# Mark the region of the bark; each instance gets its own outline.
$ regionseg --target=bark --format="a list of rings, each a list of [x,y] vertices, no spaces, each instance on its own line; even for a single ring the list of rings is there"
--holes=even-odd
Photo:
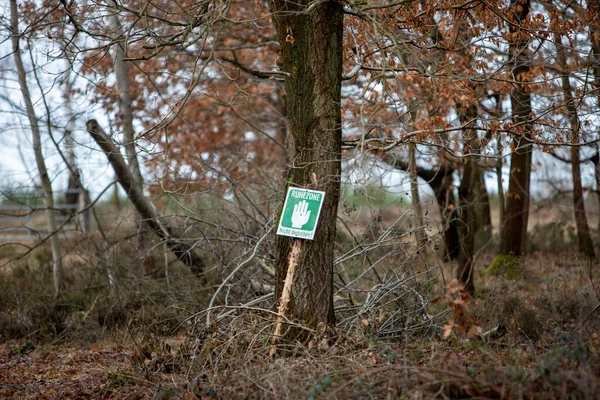
[[[475,233],[477,229],[477,210],[482,191],[480,187],[483,177],[480,169],[477,165],[477,157],[469,157],[463,159],[463,175],[459,189],[459,204],[460,208],[459,213],[460,218],[459,227],[459,231],[460,243],[457,276],[458,281],[464,285],[464,290],[471,294],[474,294],[474,284],[473,267],[475,247]],[[472,129],[475,125],[472,123],[463,130],[463,150],[465,155],[473,154],[477,154],[480,150],[477,142],[476,131]],[[475,119],[478,114],[477,105],[469,105],[465,111],[460,115],[461,123],[464,124]],[[485,193],[485,184],[483,190]]]
[[[499,236],[503,238],[503,230],[505,218],[505,199],[503,186],[502,167],[502,157],[501,159],[502,151],[502,147],[499,143],[499,152],[500,158],[496,162],[496,167],[495,165],[498,190],[498,196],[499,218],[498,228],[499,230]]]
[[[62,252],[58,235],[56,219],[54,207],[54,200],[51,181],[44,161],[44,157],[42,149],[41,136],[37,118],[27,83],[26,73],[21,56],[20,49],[20,34],[18,30],[18,10],[16,0],[10,0],[11,19],[10,28],[13,54],[19,82],[25,105],[27,114],[31,127],[33,148],[37,167],[39,173],[47,209],[46,215],[53,261],[53,273],[55,296],[59,297],[64,289],[63,269],[62,260]]]
[[[594,166],[595,177],[596,185],[596,197],[599,211],[598,213],[600,216],[600,152],[597,150],[595,154],[592,156],[591,160]],[[600,230],[600,220],[599,218],[598,227],[599,232]]]
[[[477,203],[477,194],[473,187],[476,183],[478,170],[473,160],[465,159],[463,176],[459,190],[460,218],[459,232],[460,236],[460,250],[459,254],[457,276],[458,281],[464,285],[464,290],[471,294],[474,294],[473,266],[474,256],[474,243],[476,224],[475,208]]]
[[[116,10],[117,6],[114,0],[108,0],[108,4],[115,9],[110,17],[111,27],[116,38],[114,46],[114,68],[118,91],[119,118],[121,123],[127,163],[135,181],[138,185],[143,186],[143,181],[139,166],[135,144],[135,133],[133,125],[133,112],[131,106],[132,103],[128,63],[123,60],[126,58],[126,48],[127,44],[121,23]]]
[[[281,46],[282,70],[290,74],[286,79],[288,132],[294,148],[288,179],[289,185],[324,190],[326,194],[314,241],[305,241],[292,285],[288,316],[311,328],[321,329],[333,326],[335,319],[333,305],[333,266],[337,211],[339,198],[341,165],[341,119],[340,104],[341,98],[343,7],[341,3],[333,2],[316,3],[306,0],[291,2],[284,0],[270,0],[269,5],[275,24],[278,39]],[[281,298],[290,250],[290,238],[277,236],[276,286],[276,299]]]
[[[574,145],[570,147],[573,184],[573,197],[574,213],[578,236],[579,251],[591,258],[595,257],[594,247],[591,238],[585,207],[581,177],[580,150],[578,146],[579,138],[580,123],[575,103],[572,94],[572,88],[570,82],[570,75],[567,70],[566,56],[561,36],[557,34],[556,38],[557,52],[557,61],[562,71],[561,80],[563,95],[565,102],[565,107],[571,130],[571,143]]]
[[[417,249],[424,245],[424,225],[422,207],[419,194],[416,158],[416,144],[413,142],[409,142],[409,169],[411,193],[412,203],[416,219],[416,241]]]
[[[516,39],[509,44],[509,65],[511,66],[513,78],[516,82],[511,93],[512,121],[515,127],[513,137],[509,184],[505,214],[505,221],[501,240],[500,253],[520,256],[525,252],[526,236],[529,215],[530,191],[530,182],[532,151],[530,142],[532,127],[531,119],[532,115],[531,98],[527,85],[530,73],[529,53],[527,49],[528,39]],[[526,35],[521,28],[522,23],[528,17],[531,1],[511,0],[511,22],[509,30],[519,38]]]
[[[89,133],[106,155],[114,170],[120,184],[124,189],[133,205],[137,211],[145,221],[151,230],[164,240],[170,251],[196,275],[202,274],[205,266],[203,260],[194,252],[193,247],[182,242],[178,236],[174,234],[168,225],[160,221],[160,216],[157,212],[154,206],[144,195],[142,190],[135,180],[135,179],[118,149],[95,120],[89,120],[86,125]]]
[[[65,151],[65,157],[69,172],[69,176],[67,188],[65,195],[65,203],[70,207],[69,211],[71,215],[75,215],[77,211],[80,196],[83,190],[80,174],[77,166],[74,149],[73,131],[74,119],[71,101],[72,87],[72,82],[70,73],[72,64],[69,58],[69,67],[65,74],[65,84],[63,94],[65,109],[65,116],[67,120],[67,124],[64,135]],[[65,49],[66,53],[70,50]]]
[[[117,10],[117,3],[113,0],[108,0],[108,4],[114,9],[110,18],[111,27],[115,38],[114,51],[114,71],[115,71],[118,94],[119,117],[121,124],[127,163],[136,185],[143,190],[143,186],[144,182],[142,177],[138,160],[135,142],[135,131],[133,125],[133,111],[131,106],[132,100],[129,73],[129,64],[125,61],[127,45],[126,37]],[[148,243],[150,239],[145,231],[145,226],[142,215],[136,215],[138,248],[142,251],[144,273],[149,276],[154,269],[152,259],[149,255],[149,248]]]
[[[475,230],[479,244],[483,245],[490,241],[492,229],[491,210],[491,201],[485,183],[485,179],[484,170],[475,162],[475,168],[477,168],[476,181],[473,188],[477,195]]]
[[[597,93],[597,104],[600,105],[600,4],[596,1],[588,1],[588,9],[593,17],[593,21],[590,27],[590,39],[591,43],[590,62],[594,78],[593,82],[593,86]],[[595,168],[596,192],[599,209],[600,209],[600,153],[597,151],[592,160]],[[600,219],[598,225],[598,229],[600,232]]]

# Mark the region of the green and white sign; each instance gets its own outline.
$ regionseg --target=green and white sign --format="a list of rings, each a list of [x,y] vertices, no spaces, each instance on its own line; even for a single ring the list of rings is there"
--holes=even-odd
[[[326,192],[290,187],[288,190],[279,224],[277,231],[278,235],[288,236],[297,238],[313,240],[323,203]]]

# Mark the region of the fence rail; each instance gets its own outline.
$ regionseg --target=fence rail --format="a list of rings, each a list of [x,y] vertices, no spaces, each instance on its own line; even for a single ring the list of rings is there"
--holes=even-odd
[[[88,232],[90,227],[89,198],[85,191],[69,189],[71,190],[58,192],[55,195],[58,200],[64,203],[60,198],[66,194],[73,194],[77,196],[77,204],[59,204],[50,209],[46,206],[42,193],[37,190],[26,191],[21,193],[4,194],[4,198],[0,205],[0,242],[39,241],[46,239],[51,234],[56,234],[59,238],[64,239],[72,236],[73,232],[78,231]],[[58,224],[58,232],[49,232],[47,224],[47,212],[55,213],[55,217]]]

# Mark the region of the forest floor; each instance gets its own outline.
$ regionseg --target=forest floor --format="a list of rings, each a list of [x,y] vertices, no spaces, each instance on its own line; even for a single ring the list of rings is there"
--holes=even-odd
[[[492,255],[480,255],[477,276],[477,296],[470,298],[459,292],[441,296],[431,303],[431,309],[449,306],[454,310],[452,321],[441,325],[438,331],[394,342],[370,336],[368,329],[337,336],[309,348],[295,344],[271,361],[268,356],[270,344],[267,338],[272,326],[263,316],[250,313],[231,324],[203,334],[157,329],[155,325],[132,331],[126,323],[94,336],[77,329],[50,339],[31,334],[21,339],[2,337],[0,343],[0,398],[17,399],[117,399],[282,398],[425,398],[499,398],[596,399],[600,397],[600,266],[583,263],[570,254],[553,255],[534,254],[525,258],[520,267],[524,272],[517,280],[483,273],[483,268],[490,263]],[[478,334],[502,325],[501,333],[484,339]],[[377,322],[365,320],[365,326]]]

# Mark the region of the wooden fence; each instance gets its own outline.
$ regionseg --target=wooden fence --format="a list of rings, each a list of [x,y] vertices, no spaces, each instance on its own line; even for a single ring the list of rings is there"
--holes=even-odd
[[[57,235],[62,239],[71,237],[74,231],[88,232],[90,228],[90,220],[89,197],[87,193],[78,189],[72,189],[55,193],[56,203],[54,209],[48,209],[45,203],[43,195],[39,189],[23,190],[4,195],[0,205],[0,242],[10,242],[39,241],[43,240],[53,233],[48,231],[47,218],[47,213],[51,212],[55,214],[57,225]],[[67,194],[77,195],[78,200],[76,204],[66,204],[62,198]]]

